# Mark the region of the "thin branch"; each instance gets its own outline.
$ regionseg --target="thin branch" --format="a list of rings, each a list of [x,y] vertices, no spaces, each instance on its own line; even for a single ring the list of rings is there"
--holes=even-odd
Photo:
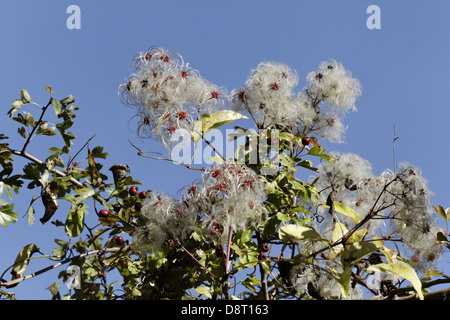
[[[37,164],[43,164],[44,162],[31,155],[24,151],[20,151],[12,149],[9,149],[12,154],[23,157]],[[53,168],[49,171],[61,177],[67,177],[70,176],[66,173],[59,170]],[[85,185],[79,181],[78,181],[72,177],[70,177],[69,181],[74,185],[80,188],[86,187],[85,186]],[[105,199],[99,195],[94,193],[93,198],[101,203],[105,203]]]
[[[89,143],[96,135],[95,133],[92,137],[87,140],[87,141],[73,157],[71,158],[66,167],[69,168],[70,166],[70,165],[73,161],[78,155]]]
[[[87,256],[97,254],[101,252],[116,252],[121,250],[124,248],[106,248],[108,249],[96,250],[92,251],[72,257],[40,270],[29,275],[6,282],[0,283],[0,287],[7,287],[15,285],[21,282],[29,279],[46,272],[54,269],[62,265],[70,262],[76,259],[83,258]]]
[[[209,270],[197,259],[183,246],[179,240],[177,240],[178,245],[179,245],[184,252],[185,252],[195,261],[215,280],[218,280],[216,276]]]
[[[169,161],[173,163],[181,165],[187,168],[187,169],[199,171],[204,171],[204,169],[200,168],[194,168],[189,165],[179,162],[169,158],[165,158],[159,157],[149,156],[145,154],[148,153],[156,153],[158,152],[146,151],[148,152],[142,151],[132,143],[129,140],[129,142],[132,146],[138,150],[138,156],[140,156],[152,159],[159,160]]]
[[[53,98],[52,96],[49,101],[47,105],[43,108],[39,119],[36,123],[29,135],[22,149],[22,152],[25,152],[26,148],[30,142],[33,135],[36,130],[41,123],[44,115],[49,106],[52,104]]]

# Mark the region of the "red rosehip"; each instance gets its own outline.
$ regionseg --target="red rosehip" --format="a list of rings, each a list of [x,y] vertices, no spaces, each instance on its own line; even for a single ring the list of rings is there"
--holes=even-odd
[[[145,191],[143,191],[139,193],[139,198],[141,199],[145,199],[146,197],[147,196]]]
[[[260,253],[258,257],[258,260],[266,260],[267,258],[267,257],[264,253]]]
[[[261,251],[264,252],[268,252],[269,250],[269,245],[267,244],[263,244],[261,247]]]
[[[305,146],[309,145],[311,141],[312,140],[308,137],[303,137],[302,140],[302,144]]]
[[[140,211],[142,208],[142,203],[138,202],[136,202],[134,206],[134,207],[136,211]]]
[[[105,218],[109,216],[109,211],[104,209],[103,209],[99,211],[99,216],[103,218]]]
[[[172,239],[168,239],[167,242],[170,246],[174,246],[174,240]]]
[[[124,241],[122,237],[121,236],[117,236],[115,239],[116,244],[120,246],[121,245],[122,245]]]
[[[129,190],[129,194],[132,196],[136,196],[138,192],[138,187],[134,186],[132,186]]]

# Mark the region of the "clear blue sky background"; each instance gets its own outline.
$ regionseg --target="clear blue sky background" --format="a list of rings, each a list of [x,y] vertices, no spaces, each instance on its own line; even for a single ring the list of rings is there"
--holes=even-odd
[[[44,88],[51,85],[58,99],[73,94],[80,109],[74,131],[78,135],[73,150],[77,150],[95,133],[91,146],[102,145],[111,156],[104,162],[105,170],[115,163],[127,163],[131,168],[131,174],[142,181],[145,189],[156,189],[174,194],[184,185],[199,177],[198,173],[169,163],[138,157],[127,139],[131,140],[144,150],[160,150],[159,145],[152,141],[140,142],[132,131],[134,122],[127,123],[135,111],[122,105],[117,96],[117,88],[131,73],[130,64],[133,55],[153,45],[165,47],[180,54],[207,79],[230,90],[243,84],[252,68],[264,60],[280,61],[297,70],[300,77],[299,91],[305,84],[306,73],[316,69],[321,61],[333,58],[343,63],[362,84],[362,96],[357,102],[358,112],[349,114],[345,122],[348,126],[345,143],[329,145],[328,150],[357,153],[371,162],[375,172],[393,167],[392,152],[393,128],[395,123],[399,139],[396,146],[398,162],[408,161],[421,169],[435,195],[432,202],[449,208],[450,154],[449,61],[450,2],[445,0],[421,1],[332,0],[324,1],[255,1],[208,1],[204,0],[180,1],[60,1],[1,1],[0,6],[0,103],[3,116],[0,120],[0,132],[10,136],[13,146],[20,148],[22,142],[16,131],[16,126],[6,116],[11,101],[19,97],[20,88],[26,88],[35,101],[45,105],[49,98]],[[0,228],[0,273],[12,264],[19,250],[28,243],[35,242],[45,254],[54,248],[53,238],[67,239],[66,235],[49,223],[43,226],[38,220],[44,214],[38,210],[35,223],[30,227],[24,218],[6,228]],[[12,290],[21,299],[46,299],[51,296],[45,288],[57,280],[59,270],[28,280]],[[376,3],[381,9],[381,30],[370,30],[366,27],[367,7]],[[81,30],[66,29],[67,7],[73,3],[81,8]],[[30,147],[29,152],[43,158],[48,147],[58,144],[53,140],[39,137]],[[14,197],[20,217],[25,216],[30,197]],[[46,267],[48,263],[34,258],[27,273]],[[441,264],[449,272],[447,255]],[[93,224],[96,218],[92,213],[87,219]],[[61,220],[65,219],[64,212],[58,212]]]

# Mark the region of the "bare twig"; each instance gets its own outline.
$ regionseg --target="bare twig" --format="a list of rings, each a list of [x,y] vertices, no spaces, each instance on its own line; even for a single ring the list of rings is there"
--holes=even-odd
[[[129,140],[129,142],[132,146],[138,150],[138,156],[140,156],[152,159],[159,160],[169,161],[173,163],[181,165],[187,168],[187,169],[199,171],[204,171],[204,169],[200,168],[194,168],[189,165],[179,162],[169,158],[158,157],[150,156],[146,155],[146,153],[153,153],[160,154],[160,153],[149,151],[142,151],[132,143]]]

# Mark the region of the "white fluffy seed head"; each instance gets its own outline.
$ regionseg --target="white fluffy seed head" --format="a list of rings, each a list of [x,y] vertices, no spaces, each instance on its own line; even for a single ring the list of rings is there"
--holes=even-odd
[[[293,90],[298,82],[298,77],[296,72],[284,64],[272,62],[262,62],[252,71],[243,88],[232,92],[232,107],[238,111],[246,110],[251,114],[257,125],[261,128],[272,128],[276,126],[281,127],[294,125],[298,121],[298,117],[297,113],[299,108],[297,99],[295,99]]]
[[[225,89],[210,83],[201,77],[199,73],[184,62],[181,56],[162,48],[150,48],[149,50],[139,53],[133,60],[134,71],[126,82],[119,87],[119,96],[122,102],[131,107],[136,108],[139,125],[138,133],[144,132],[146,136],[155,138],[161,141],[166,148],[171,149],[171,135],[181,129],[190,130],[201,114],[214,112],[228,103],[228,95]],[[183,117],[179,117],[180,110],[184,113]]]

